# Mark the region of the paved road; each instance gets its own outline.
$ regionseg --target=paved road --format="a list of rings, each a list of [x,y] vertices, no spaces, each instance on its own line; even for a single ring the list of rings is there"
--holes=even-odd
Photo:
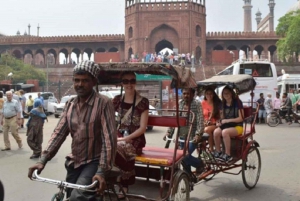
[[[300,161],[299,159],[300,125],[296,124],[289,125],[281,125],[275,128],[271,128],[265,125],[258,125],[255,139],[259,142],[262,161],[262,167],[261,176],[256,188],[250,191],[245,188],[243,184],[241,175],[236,176],[220,173],[212,180],[208,182],[204,182],[196,186],[194,190],[191,194],[191,200],[196,201],[205,200],[214,201],[259,200],[266,201],[270,200],[275,201],[284,201],[289,200],[296,201],[300,201]],[[23,149],[18,149],[14,139],[10,137],[12,146],[12,150],[7,152],[0,152],[0,178],[3,182],[5,186],[5,201],[43,201],[50,200],[52,196],[57,190],[56,186],[37,182],[30,181],[27,177],[28,167],[36,162],[30,159],[31,151],[26,143],[26,139],[25,132],[21,130],[20,134],[24,143]],[[52,161],[48,163],[41,176],[62,180],[65,178],[64,159],[65,155],[70,152],[70,138],[68,138],[61,148],[58,154]],[[156,127],[153,131],[146,132],[148,146],[157,144],[163,145],[162,136],[165,129]],[[46,144],[57,121],[54,117],[50,117],[48,123],[45,123],[44,134],[44,145]],[[3,147],[3,135],[0,133],[0,146]]]

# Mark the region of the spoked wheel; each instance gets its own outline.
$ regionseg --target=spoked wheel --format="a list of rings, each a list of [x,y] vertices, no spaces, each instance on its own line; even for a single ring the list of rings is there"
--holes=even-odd
[[[270,117],[268,117],[268,125],[271,127],[277,127],[275,126],[279,125],[280,120],[277,114],[272,114],[272,112]]]
[[[181,170],[179,174],[178,172],[175,179],[174,177],[173,189],[172,190],[171,200],[174,201],[189,201],[190,199],[190,187],[189,178],[187,174],[182,171]]]
[[[260,176],[261,166],[261,159],[259,151],[257,147],[251,146],[247,152],[247,156],[246,157],[242,162],[242,176],[243,182],[246,188],[251,189],[255,187],[258,181]]]

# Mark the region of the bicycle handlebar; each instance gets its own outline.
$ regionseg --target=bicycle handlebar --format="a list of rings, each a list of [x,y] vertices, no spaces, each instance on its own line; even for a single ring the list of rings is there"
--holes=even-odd
[[[42,182],[48,183],[56,185],[60,187],[64,187],[76,189],[91,192],[96,192],[96,189],[92,189],[95,188],[97,186],[98,182],[99,181],[94,181],[92,184],[88,185],[82,185],[70,183],[63,181],[55,180],[47,178],[40,177],[37,170],[34,170],[32,177],[32,180]]]

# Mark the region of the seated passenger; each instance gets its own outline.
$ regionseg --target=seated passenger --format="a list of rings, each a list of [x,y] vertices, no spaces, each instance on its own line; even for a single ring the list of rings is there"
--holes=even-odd
[[[205,128],[204,129],[204,133],[208,133],[209,135],[209,141],[208,139],[209,147],[209,151],[212,152],[213,150],[214,142],[213,133],[216,128],[217,128],[216,123],[216,121],[220,119],[220,111],[219,109],[221,105],[221,101],[220,99],[212,88],[209,88],[205,90],[204,96],[204,100],[201,102],[203,111],[204,120],[204,124]]]
[[[193,89],[183,89],[182,94],[183,92],[182,99],[179,103],[179,110],[185,110],[189,107],[187,106],[190,105],[190,110],[194,113],[195,117],[192,126],[190,137],[191,138],[186,140],[194,141],[189,143],[188,151],[188,155],[185,157],[183,161],[188,169],[185,171],[191,171],[191,166],[195,167],[196,169],[196,174],[200,174],[203,172],[204,168],[204,164],[200,159],[193,156],[192,155],[192,154],[197,147],[197,144],[200,140],[204,130],[204,122],[202,108],[201,104],[199,104],[199,102],[194,99],[195,90]],[[180,131],[181,139],[185,139],[187,134],[188,134],[188,128],[182,127],[181,126]],[[165,136],[172,136],[174,131],[174,128],[169,128]],[[184,143],[181,143],[181,148],[183,148]],[[181,116],[185,116],[187,114],[181,114]],[[192,118],[192,115],[190,115],[190,118]]]
[[[230,162],[233,158],[230,153],[231,149],[231,137],[236,137],[234,136],[242,135],[243,131],[243,105],[240,99],[236,98],[236,94],[230,87],[226,86],[222,92],[222,107],[220,112],[221,114],[221,119],[217,123],[217,127],[214,132],[214,140],[216,149],[214,153],[214,157],[221,160],[226,162]],[[224,145],[223,149],[226,153],[222,154],[220,146],[221,144],[221,137],[223,137]]]
[[[115,160],[115,164],[121,171],[121,183],[123,187],[124,192],[127,193],[128,191],[128,186],[135,183],[135,156],[141,154],[143,146],[144,148],[146,143],[144,132],[145,133],[148,121],[149,100],[146,98],[139,95],[135,89],[136,85],[136,77],[134,72],[124,72],[121,76],[121,83],[124,88],[125,92],[123,96],[119,95],[114,98],[113,101],[115,109],[119,114],[119,123],[118,128],[119,132],[118,134],[117,151]],[[123,199],[123,197],[119,197],[119,199]]]

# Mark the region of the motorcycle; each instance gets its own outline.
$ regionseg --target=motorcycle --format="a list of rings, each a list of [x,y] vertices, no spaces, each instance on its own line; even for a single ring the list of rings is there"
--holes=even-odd
[[[271,127],[275,127],[279,125],[281,121],[281,119],[285,119],[286,123],[287,122],[289,121],[289,117],[292,121],[294,121],[300,124],[300,115],[296,113],[292,110],[291,111],[290,118],[287,114],[287,110],[284,108],[279,109],[281,110],[271,112],[271,113],[267,115],[268,122],[267,124]]]

